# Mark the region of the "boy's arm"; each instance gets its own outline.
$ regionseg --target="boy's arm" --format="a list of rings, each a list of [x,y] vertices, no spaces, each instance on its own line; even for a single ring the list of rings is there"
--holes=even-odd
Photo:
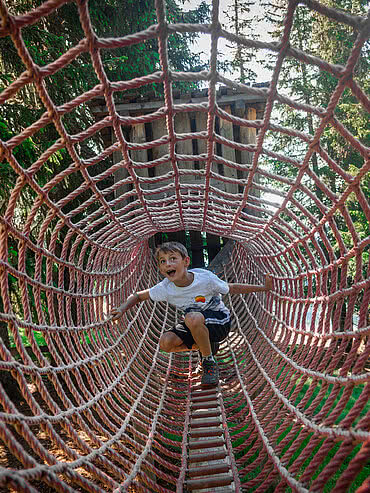
[[[253,285],[234,283],[229,283],[229,290],[230,294],[246,294],[254,292],[268,291],[272,289],[272,279],[270,274],[266,274],[265,282],[264,286],[257,285]]]
[[[110,313],[113,321],[117,320],[128,310],[137,304],[141,302],[149,299],[149,289],[131,294],[126,300],[123,304],[118,307],[113,308]]]

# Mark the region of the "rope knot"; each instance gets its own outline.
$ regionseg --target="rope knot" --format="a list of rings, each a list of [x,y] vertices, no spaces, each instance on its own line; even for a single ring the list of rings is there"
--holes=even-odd
[[[170,32],[168,27],[168,23],[164,20],[163,23],[159,24],[158,27],[158,31],[160,36],[163,37],[167,37],[169,33]]]
[[[40,67],[36,64],[32,63],[32,65],[28,70],[27,72],[34,82],[41,82],[43,79]]]
[[[52,106],[52,107],[48,109],[47,113],[51,120],[57,120],[59,117],[59,113],[58,109],[54,106]]]
[[[90,35],[87,41],[88,47],[88,48],[91,54],[93,54],[97,53],[99,49],[98,47],[98,43],[99,39],[95,33],[91,33],[91,37]]]
[[[214,32],[219,35],[220,34],[222,30],[222,26],[219,20],[213,24],[212,25],[212,32]]]

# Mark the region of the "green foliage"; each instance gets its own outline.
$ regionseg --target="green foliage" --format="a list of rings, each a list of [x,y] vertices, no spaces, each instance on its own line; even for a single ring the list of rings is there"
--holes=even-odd
[[[240,0],[231,0],[224,12],[226,20],[227,30],[238,36],[242,36],[252,40],[257,38],[255,26],[258,21],[253,17],[251,9],[255,2],[247,2]],[[243,83],[256,81],[257,73],[251,67],[251,62],[255,56],[255,51],[240,44],[236,45],[227,45],[231,53],[230,59],[223,68],[227,70],[231,70],[239,72],[239,81]]]
[[[295,12],[290,38],[290,43],[292,47],[313,55],[332,64],[345,66],[358,35],[356,29],[312,11],[305,6],[299,5]],[[278,90],[300,103],[318,107],[326,108],[338,83],[338,78],[326,71],[300,61],[292,57],[286,57],[281,69]],[[367,113],[348,86],[344,91],[334,111],[335,118],[357,139],[365,146],[370,146],[370,133]],[[320,143],[331,159],[347,173],[355,177],[364,164],[363,156],[329,123],[325,128]],[[369,222],[361,202],[370,196],[370,176],[364,176],[359,188],[363,194],[353,192],[347,199],[345,205],[360,242],[369,235]],[[321,121],[316,115],[296,110],[282,103],[275,106],[275,117],[280,125],[313,135]],[[338,197],[347,189],[348,183],[341,177],[317,154],[312,154],[310,167],[324,185]],[[269,145],[273,150],[302,162],[308,146],[299,139],[272,132],[269,135]],[[369,93],[370,85],[368,75],[370,67],[370,52],[368,43],[364,46],[361,58],[354,69],[353,79],[365,93]],[[338,9],[342,9],[354,15],[366,17],[367,2],[360,0],[325,0],[323,4]],[[282,0],[269,7],[273,26],[273,36],[278,40],[282,35],[286,2]],[[357,239],[350,232],[342,210],[337,210],[334,219],[346,247],[350,250]],[[295,180],[299,170],[296,166],[274,159],[268,159],[267,162],[274,173]],[[305,174],[301,182],[313,192],[326,207],[332,208],[332,201],[318,186],[312,179]],[[302,190],[295,192],[295,199],[306,207],[312,215],[318,219],[322,217],[320,210]],[[327,227],[325,231],[337,257],[341,257],[341,251],[331,227]],[[313,227],[304,215],[290,203],[286,207],[295,213],[306,226]],[[367,248],[363,253],[363,273],[366,278],[366,266],[369,259],[369,252]],[[356,269],[355,260],[351,260],[348,269],[348,274],[353,277]],[[271,68],[276,61],[276,55],[271,55],[265,64]],[[272,186],[286,190],[286,185],[274,180]],[[284,219],[293,225],[292,219],[288,216]]]
[[[39,331],[33,331],[33,336],[35,340],[39,346],[46,346],[46,342],[41,332]],[[26,329],[24,328],[19,328],[19,333],[21,337],[22,342],[26,348],[27,347],[30,346],[29,338],[28,338]],[[15,347],[14,336],[10,333],[9,337],[10,339],[10,343],[11,347]]]

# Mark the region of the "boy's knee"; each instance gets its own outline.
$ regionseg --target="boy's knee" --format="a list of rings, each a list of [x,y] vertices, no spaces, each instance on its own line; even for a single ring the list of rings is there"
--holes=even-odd
[[[166,352],[170,352],[173,350],[174,344],[173,338],[171,333],[167,333],[162,335],[159,342],[160,348],[161,350]]]
[[[186,325],[190,330],[202,326],[204,326],[205,319],[203,315],[201,313],[197,312],[190,312],[185,315],[185,319],[184,320]]]

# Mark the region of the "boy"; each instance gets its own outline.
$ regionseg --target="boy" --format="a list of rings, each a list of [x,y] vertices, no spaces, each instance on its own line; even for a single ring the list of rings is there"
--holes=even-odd
[[[131,294],[121,306],[111,309],[112,320],[117,320],[128,310],[140,302],[150,299],[154,301],[166,301],[185,312],[183,321],[161,335],[159,343],[162,350],[168,352],[177,352],[198,349],[202,356],[202,386],[214,386],[218,384],[219,377],[217,364],[213,356],[217,350],[220,342],[226,338],[230,330],[230,313],[222,301],[221,295],[229,294],[249,293],[259,291],[267,291],[272,289],[272,280],[270,275],[266,275],[265,286],[227,283],[208,270],[197,268],[188,270],[190,260],[187,250],[182,244],[175,242],[168,242],[159,246],[155,253],[160,273],[165,277],[162,281],[151,288],[137,293]]]

